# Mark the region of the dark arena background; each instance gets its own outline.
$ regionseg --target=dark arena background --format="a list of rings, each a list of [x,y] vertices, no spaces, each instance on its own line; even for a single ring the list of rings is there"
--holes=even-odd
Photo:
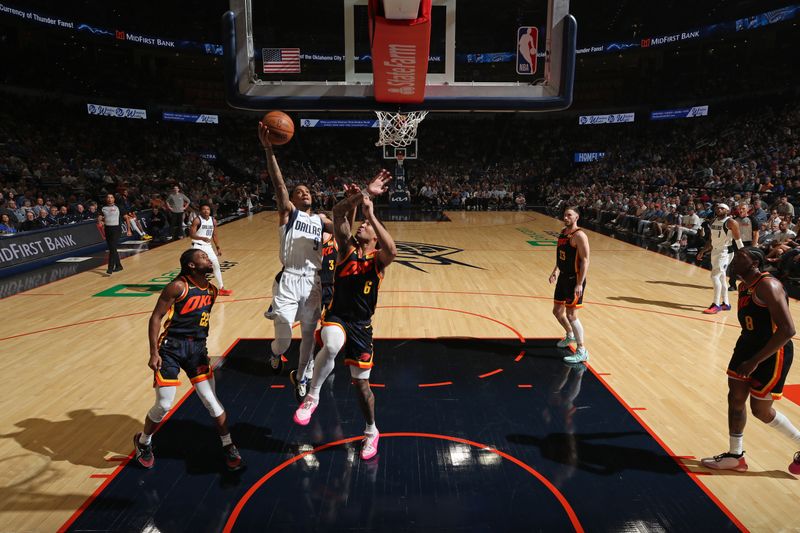
[[[800,101],[798,68],[800,4],[786,1],[642,2],[432,0],[429,22],[426,84],[422,101],[380,101],[380,56],[367,0],[153,2],[9,0],[0,2],[0,345],[5,360],[5,391],[0,400],[0,531],[743,531],[798,531],[800,445],[751,415],[743,435],[748,471],[709,469],[701,463],[729,446],[726,368],[741,330],[736,314],[738,293],[729,289],[731,310],[708,308],[714,295],[706,246],[719,203],[744,211],[767,258],[765,269],[785,287],[790,315],[800,317]],[[297,366],[301,329],[297,322],[280,373],[267,364],[275,323],[264,318],[282,264],[276,192],[257,133],[258,122],[270,109],[286,110],[295,126],[293,139],[273,149],[287,188],[307,185],[315,211],[330,213],[351,182],[364,186],[383,167],[394,176],[386,192],[374,198],[376,215],[394,239],[397,254],[381,283],[373,321],[375,365],[369,381],[381,437],[376,457],[361,459],[364,417],[342,353],[322,387],[319,406],[307,427],[292,422],[298,403],[289,371]],[[148,321],[161,292],[180,272],[179,257],[193,242],[187,233],[202,204],[211,205],[224,287],[211,312],[208,348],[217,394],[245,467],[229,472],[212,419],[185,374],[171,409],[153,436],[154,468],[140,466],[132,443],[154,401]],[[575,362],[577,345],[557,346],[566,333],[553,314],[553,271],[567,207],[574,207],[591,249],[581,316],[587,359]],[[379,146],[378,111],[430,111],[406,146]],[[124,215],[118,247],[122,268],[114,269],[107,252],[108,227],[98,220],[109,194]],[[800,370],[789,368],[777,411],[800,426]],[[188,202],[184,212],[172,215],[167,201],[176,186]],[[409,2],[381,0],[381,9]]]

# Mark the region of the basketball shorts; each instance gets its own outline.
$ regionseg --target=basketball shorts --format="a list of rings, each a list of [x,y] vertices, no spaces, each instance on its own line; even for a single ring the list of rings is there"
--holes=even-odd
[[[212,245],[201,241],[192,241],[192,248],[201,250],[205,252],[208,256],[212,264],[219,266],[219,261],[217,256]]]
[[[333,284],[323,284],[321,288],[321,308],[324,309],[327,307],[332,300],[334,289]]]
[[[762,338],[752,340],[743,334],[737,342],[727,370],[727,375],[733,379],[750,382],[750,394],[756,398],[767,399],[781,399],[785,382],[793,360],[793,344],[790,340],[786,345],[759,365],[749,378],[738,375],[736,371],[741,364],[752,357],[759,350],[763,347],[766,341]]]
[[[554,294],[554,303],[559,304],[563,304],[569,308],[581,308],[583,307],[582,303],[586,285],[586,279],[583,283],[583,291],[580,297],[576,299],[574,294],[577,278],[577,276],[560,275],[557,278]]]
[[[711,273],[712,277],[722,273],[726,273],[730,260],[730,255],[726,249],[719,251],[712,251],[710,258]]]
[[[333,315],[327,315],[322,322],[322,327],[331,326],[336,326],[341,328],[345,334],[345,343],[340,353],[344,353],[344,364],[351,367],[351,375],[358,379],[368,379],[374,363],[373,340],[373,331],[371,321],[346,321]]]
[[[205,338],[173,337],[168,336],[163,339],[159,347],[159,353],[162,359],[162,364],[160,370],[155,372],[154,386],[164,387],[181,385],[178,379],[179,371],[183,369],[193,384],[202,381],[213,378],[213,372],[208,355]]]
[[[315,323],[319,320],[321,313],[321,294],[319,278],[315,273],[302,275],[284,271],[274,281],[272,291],[273,297],[271,305],[271,312],[276,320],[282,320],[289,324],[298,321],[302,323]]]

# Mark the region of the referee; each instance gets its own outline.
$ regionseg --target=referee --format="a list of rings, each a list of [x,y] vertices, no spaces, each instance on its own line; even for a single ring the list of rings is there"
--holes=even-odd
[[[120,218],[124,215],[116,204],[114,195],[110,193],[106,195],[106,205],[102,207],[102,211],[105,230],[105,236],[109,254],[107,273],[109,276],[114,272],[123,270],[118,252],[117,247],[121,234]]]

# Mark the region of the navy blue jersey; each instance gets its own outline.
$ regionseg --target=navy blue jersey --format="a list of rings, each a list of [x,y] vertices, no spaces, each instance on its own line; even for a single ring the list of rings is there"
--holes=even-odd
[[[338,246],[335,238],[332,236],[323,243],[322,260],[322,265],[320,271],[320,281],[323,286],[334,284],[334,276],[338,254]]]
[[[374,313],[377,302],[379,286],[383,276],[380,270],[376,250],[362,257],[357,247],[351,247],[346,258],[337,264],[334,273],[334,291],[332,300],[325,315],[332,315],[348,321],[369,321]]]
[[[582,230],[580,228],[570,233],[566,233],[566,228],[558,235],[557,246],[557,264],[560,274],[568,276],[572,276],[577,275],[578,269],[578,254],[577,247],[573,246],[570,242],[571,237],[577,232]]]
[[[204,287],[195,286],[185,275],[178,278],[184,283],[184,291],[169,309],[161,337],[183,337],[204,338],[208,336],[210,313],[217,296],[218,290],[213,284],[209,283]]]
[[[744,283],[740,283],[739,293],[737,315],[742,331],[743,336],[762,339],[764,345],[772,337],[775,327],[769,310],[766,305],[756,303],[753,298],[757,286],[766,278],[771,276],[767,273],[762,273],[760,278],[747,288]]]

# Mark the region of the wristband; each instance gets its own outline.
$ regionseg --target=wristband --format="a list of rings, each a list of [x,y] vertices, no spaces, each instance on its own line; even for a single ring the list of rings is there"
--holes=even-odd
[[[745,247],[742,240],[739,238],[740,239],[736,239],[735,242],[736,245],[739,250],[744,248]]]

